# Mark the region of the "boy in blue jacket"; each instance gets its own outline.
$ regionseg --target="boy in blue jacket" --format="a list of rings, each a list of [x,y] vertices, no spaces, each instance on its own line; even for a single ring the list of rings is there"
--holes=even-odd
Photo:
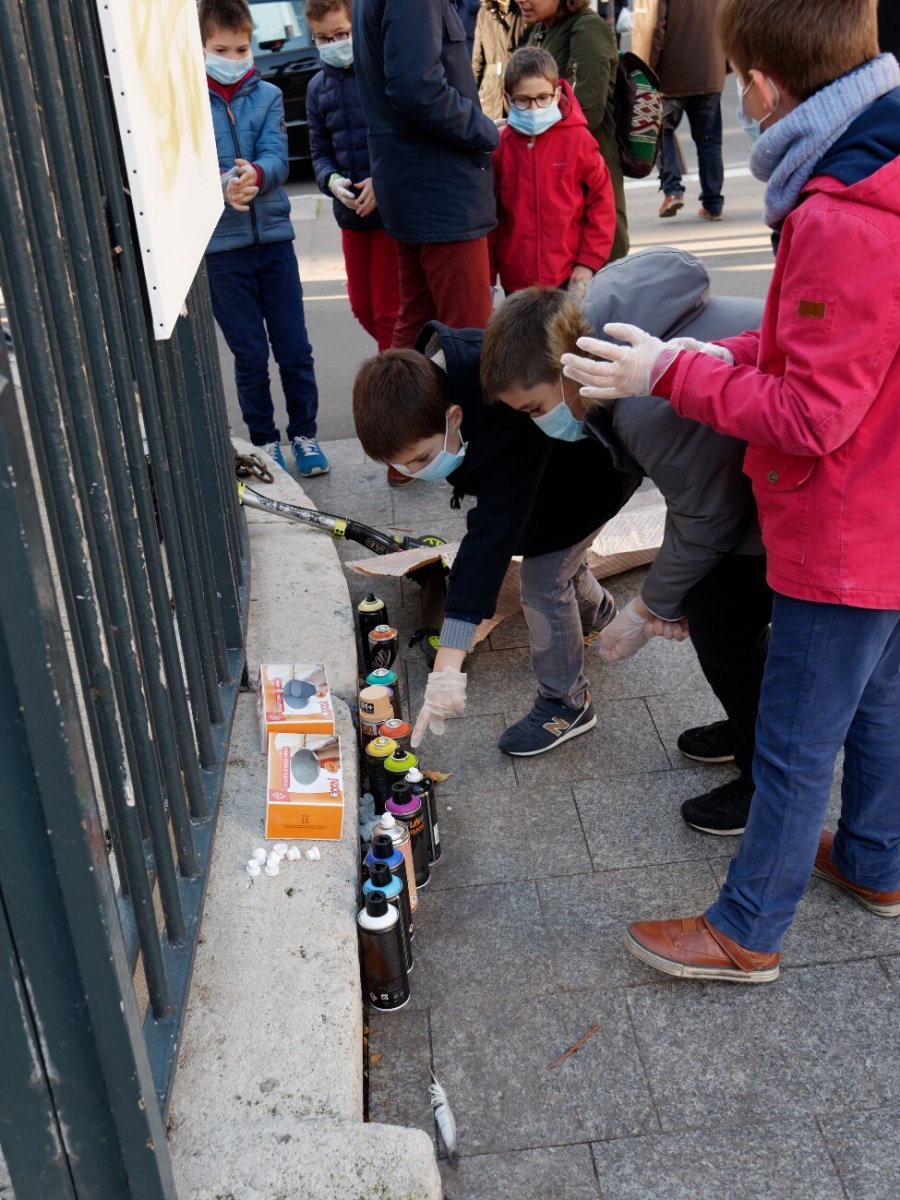
[[[399,305],[399,290],[396,243],[384,229],[372,184],[367,142],[367,128],[353,65],[350,0],[306,0],[305,14],[324,67],[309,83],[306,102],[312,160],[319,189],[333,197],[334,216],[341,231],[350,306],[356,319],[377,343],[379,352],[391,347]]]
[[[288,413],[287,433],[302,477],[328,472],[328,463],[316,439],[318,396],[311,348],[307,335],[298,267],[291,243],[294,237],[288,197],[280,186],[288,176],[287,141],[282,94],[278,88],[262,81],[254,68],[250,44],[254,24],[246,0],[202,0],[198,10],[220,170],[226,207],[207,248],[206,258],[214,315],[235,358],[235,378],[241,411],[252,441],[285,467],[270,389],[268,369],[270,343],[278,365]]]

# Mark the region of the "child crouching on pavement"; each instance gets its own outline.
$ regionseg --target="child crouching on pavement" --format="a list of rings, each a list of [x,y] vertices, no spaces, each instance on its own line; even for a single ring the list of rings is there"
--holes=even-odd
[[[396,244],[384,229],[373,190],[367,143],[367,128],[353,65],[350,0],[306,0],[305,14],[323,65],[309,83],[306,98],[312,164],[320,190],[333,197],[333,213],[341,232],[349,302],[354,316],[382,351],[391,346],[399,304],[399,288]]]
[[[524,47],[514,52],[506,68],[505,95],[510,114],[493,157],[498,225],[490,240],[492,280],[498,276],[506,294],[534,285],[565,287],[579,294],[610,255],[616,228],[615,200],[609,173],[570,84],[559,79],[555,58],[540,47]]]
[[[657,970],[686,979],[768,982],[778,976],[781,946],[812,872],[881,917],[900,917],[900,516],[895,487],[900,467],[900,272],[900,67],[892,55],[878,53],[875,0],[722,0],[718,15],[720,39],[741,83],[743,122],[762,131],[750,154],[751,172],[766,183],[765,218],[780,240],[760,330],[722,341],[728,360],[665,343],[632,326],[606,326],[619,345],[583,338],[578,346],[604,362],[565,355],[566,373],[585,385],[582,396],[597,401],[654,391],[681,414],[749,442],[744,468],[753,483],[774,597],[771,638],[760,700],[753,773],[756,790],[742,842],[716,902],[701,916],[631,924],[625,940],[631,953]],[[836,757],[844,747],[841,816],[835,834],[823,829]]]
[[[390,350],[362,364],[353,388],[353,409],[357,434],[368,456],[428,483],[447,479],[453,490],[451,505],[458,508],[463,495],[475,496],[477,505],[467,513],[467,529],[450,575],[439,648],[412,740],[417,745],[429,725],[465,712],[466,674],[461,670],[480,621],[492,615],[512,555],[521,554],[521,598],[531,640],[532,664],[539,692],[530,712],[503,732],[498,746],[510,755],[529,756],[543,753],[593,728],[597,721],[583,668],[584,644],[615,616],[615,602],[588,570],[584,556],[597,531],[639,481],[614,472],[606,450],[595,441],[551,442],[527,418],[505,407],[483,405],[479,381],[482,330],[454,330],[433,321],[425,327],[414,350]]]

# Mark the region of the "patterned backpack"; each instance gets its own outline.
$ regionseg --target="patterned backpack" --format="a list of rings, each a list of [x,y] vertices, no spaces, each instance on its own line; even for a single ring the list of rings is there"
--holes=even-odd
[[[633,178],[644,178],[650,174],[656,161],[661,133],[663,108],[658,76],[637,54],[628,51],[620,53],[613,95],[613,114],[607,112],[603,125],[614,135],[618,145],[624,175]]]

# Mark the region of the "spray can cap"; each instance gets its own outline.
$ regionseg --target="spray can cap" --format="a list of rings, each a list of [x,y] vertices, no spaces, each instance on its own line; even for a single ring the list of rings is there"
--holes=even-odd
[[[367,593],[363,601],[358,604],[358,612],[365,612],[378,611],[384,607],[384,602],[373,593]]]
[[[366,895],[365,905],[366,911],[371,917],[380,917],[385,915],[388,911],[388,903],[387,898],[383,892],[375,890]]]
[[[382,829],[391,829],[395,827],[397,823],[393,815],[388,811],[387,811],[379,817],[379,823]],[[381,834],[380,836],[387,836],[392,841],[388,835]]]
[[[373,837],[372,842],[372,854],[374,859],[388,860],[394,855],[394,844],[389,834],[378,834]]]
[[[385,861],[379,859],[372,863],[368,869],[370,881],[375,888],[385,888],[389,887],[392,881],[392,876],[390,870]]]
[[[424,776],[418,767],[412,767],[406,775],[406,780],[411,784],[423,782]]]

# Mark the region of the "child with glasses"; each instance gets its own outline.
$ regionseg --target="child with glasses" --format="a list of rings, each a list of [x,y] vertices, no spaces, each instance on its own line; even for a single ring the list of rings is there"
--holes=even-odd
[[[609,257],[616,229],[615,201],[610,176],[580,106],[568,82],[559,79],[556,62],[546,49],[524,46],[509,58],[504,83],[509,118],[493,157],[498,226],[491,239],[492,279],[498,276],[506,294],[535,285],[566,287],[578,297]]]
[[[307,0],[305,14],[322,62],[322,70],[310,80],[306,100],[312,161],[319,189],[333,197],[334,216],[341,230],[350,306],[355,317],[382,351],[391,345],[399,306],[399,289],[396,242],[385,232],[373,190],[367,142],[367,128],[353,65],[350,0]]]

